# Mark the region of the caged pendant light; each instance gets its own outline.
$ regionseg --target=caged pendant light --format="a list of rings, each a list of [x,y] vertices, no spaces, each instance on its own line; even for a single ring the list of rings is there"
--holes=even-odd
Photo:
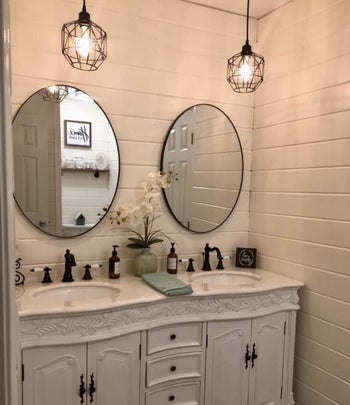
[[[41,96],[43,100],[48,102],[59,103],[63,101],[66,97],[68,94],[68,90],[67,86],[58,85],[54,85],[41,89],[40,92]]]
[[[83,0],[83,5],[82,10],[79,14],[78,20],[66,23],[62,26],[61,37],[62,53],[70,64],[77,69],[87,71],[96,71],[106,58],[107,54],[107,34],[102,28],[90,20],[90,15],[86,10],[85,0]]]
[[[242,48],[241,52],[233,56],[228,60],[227,71],[227,80],[235,92],[244,93],[254,92],[259,87],[263,80],[264,70],[264,57],[253,52],[248,40],[249,26],[249,0],[247,0],[246,38],[246,41]]]

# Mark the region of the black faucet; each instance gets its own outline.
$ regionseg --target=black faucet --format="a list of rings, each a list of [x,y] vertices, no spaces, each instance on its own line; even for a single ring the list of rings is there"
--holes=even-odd
[[[73,254],[72,253],[71,254],[69,249],[67,249],[65,255],[64,254],[65,260],[65,269],[64,274],[62,280],[62,282],[73,282],[74,280],[72,276],[72,267],[75,266],[76,266],[75,258]]]
[[[210,260],[210,252],[215,251],[217,254],[218,263],[216,267],[216,269],[224,269],[222,261],[223,261],[223,257],[218,247],[215,247],[211,248],[208,243],[206,243],[203,254],[203,265],[202,270],[207,271],[211,271]]]

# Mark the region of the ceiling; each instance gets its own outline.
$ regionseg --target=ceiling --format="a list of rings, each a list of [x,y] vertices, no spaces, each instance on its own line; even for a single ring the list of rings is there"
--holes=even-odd
[[[183,1],[191,3],[205,6],[237,14],[246,15],[247,7],[247,0],[181,0]],[[250,0],[250,16],[258,19],[266,15],[293,0]]]

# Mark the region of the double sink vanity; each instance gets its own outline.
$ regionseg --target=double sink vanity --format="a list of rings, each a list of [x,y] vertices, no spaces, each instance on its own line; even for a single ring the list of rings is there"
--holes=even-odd
[[[45,286],[30,283],[18,288],[18,303],[20,319],[23,371],[23,405],[81,405],[85,404],[110,405],[163,405],[167,404],[206,405],[231,405],[293,404],[292,381],[296,312],[299,308],[297,290],[302,286],[301,282],[259,269],[253,271],[232,269],[219,271],[188,273],[184,271],[178,273],[178,279],[191,283],[193,294],[168,297],[151,288],[139,278],[125,273],[119,280],[95,279],[90,281],[69,283],[55,283]]]
[[[153,289],[137,277],[125,274],[118,280],[98,279],[77,282],[44,284],[29,282],[17,287],[17,300],[20,319],[20,334],[22,354],[22,405],[294,405],[292,383],[296,312],[299,308],[297,291],[303,283],[262,270],[240,271],[232,268],[223,271],[179,272],[176,277],[192,285],[193,294],[168,297]],[[120,178],[120,159],[117,137],[107,116],[97,103],[81,90],[71,86],[55,85],[36,91],[17,111],[13,123],[15,174],[15,199],[19,209],[34,227],[49,236],[64,238],[83,235],[98,225],[113,205]],[[242,146],[236,128],[225,113],[214,105],[198,104],[185,109],[172,123],[166,135],[161,156],[161,171],[176,173],[178,180],[162,194],[170,213],[185,232],[208,233],[220,227],[230,216],[236,205],[242,189],[244,166]],[[51,93],[65,95],[58,103],[45,97]],[[218,248],[210,248],[208,243],[205,250],[209,263],[209,251],[217,250],[218,258],[223,259]],[[227,241],[225,251],[233,251]]]

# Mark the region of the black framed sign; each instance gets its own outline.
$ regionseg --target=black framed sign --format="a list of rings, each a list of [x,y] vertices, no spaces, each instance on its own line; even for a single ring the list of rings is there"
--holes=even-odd
[[[251,268],[256,268],[256,261],[257,249],[255,248],[244,248],[238,247],[236,250],[236,264],[235,262],[236,267]]]
[[[66,146],[87,147],[91,147],[92,136],[91,129],[91,122],[64,120],[64,126],[65,144]]]

